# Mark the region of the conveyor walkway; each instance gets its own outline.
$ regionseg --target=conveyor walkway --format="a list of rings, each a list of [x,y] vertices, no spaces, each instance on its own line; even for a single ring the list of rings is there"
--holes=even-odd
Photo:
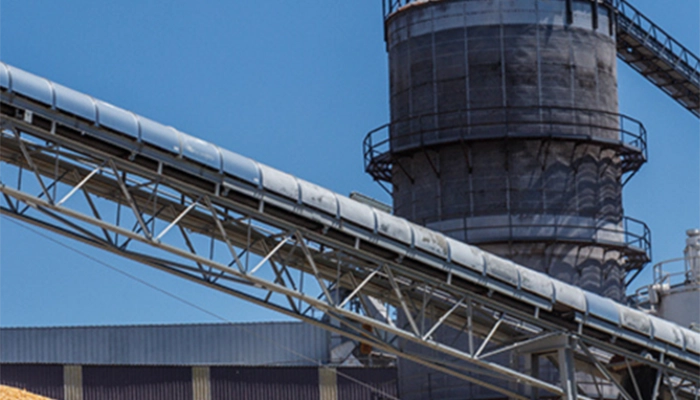
[[[605,0],[614,7],[617,17],[617,53],[619,58],[627,63],[655,85],[668,94],[696,116],[700,118],[700,59],[640,12],[625,0]]]

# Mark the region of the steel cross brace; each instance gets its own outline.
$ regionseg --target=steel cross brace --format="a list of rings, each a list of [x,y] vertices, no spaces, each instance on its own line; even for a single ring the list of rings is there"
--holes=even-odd
[[[139,234],[104,221],[100,221],[76,211],[60,206],[52,205],[41,199],[14,190],[2,184],[0,191],[10,197],[25,203],[35,208],[43,208],[68,218],[77,220],[99,228],[103,228],[138,242],[158,248],[176,256],[205,265],[222,272],[235,279],[246,282],[250,286],[259,287],[298,299],[320,311],[328,313],[334,316],[341,317],[360,325],[366,324],[400,337],[424,345],[461,360],[471,362],[479,366],[503,375],[503,376],[536,386],[554,394],[564,394],[563,390],[552,384],[531,378],[526,375],[495,363],[477,359],[456,349],[428,340],[423,341],[421,337],[411,330],[407,331],[377,320],[337,307],[332,303],[314,298],[309,295],[246,273],[241,272],[195,254],[155,240],[143,234]],[[510,396],[514,394],[499,387],[490,388]],[[10,216],[9,209],[2,209],[3,213]],[[307,246],[305,254],[308,260],[310,253]],[[302,233],[297,232],[297,237],[303,239]],[[390,347],[395,353],[397,348]],[[520,395],[514,398],[525,398]],[[470,376],[468,380],[476,380]],[[101,247],[106,246],[104,242]]]
[[[94,210],[90,216],[83,213],[3,185],[0,191],[8,202],[8,207],[2,209],[2,213],[21,219],[28,216],[18,215],[12,205],[14,199],[35,209],[50,212],[40,217],[53,221],[54,230],[62,229],[84,242],[129,257],[136,253],[125,249],[117,249],[107,240],[101,242],[98,236],[90,236],[76,228],[80,222],[87,227],[125,236],[128,240],[163,250],[172,255],[216,271],[224,283],[265,289],[265,296],[258,297],[256,304],[264,304],[273,309],[283,308],[301,319],[300,307],[295,308],[272,303],[272,293],[281,295],[287,300],[294,299],[314,309],[331,315],[354,329],[361,329],[362,324],[372,325],[375,332],[385,332],[384,339],[378,336],[374,339],[393,352],[410,357],[393,344],[393,339],[398,337],[431,348],[502,376],[506,379],[516,380],[558,395],[564,395],[564,389],[495,363],[478,359],[449,345],[435,342],[425,335],[424,328],[418,329],[415,323],[409,330],[391,323],[391,319],[374,319],[348,309],[349,302],[333,303],[328,282],[336,281],[361,299],[372,297],[409,311],[425,314],[427,303],[442,308],[436,318],[441,323],[456,327],[469,325],[469,340],[479,332],[484,336],[489,332],[476,329],[474,322],[479,319],[482,326],[485,316],[506,314],[514,319],[526,316],[520,311],[510,309],[479,295],[479,300],[468,299],[464,305],[464,295],[453,292],[449,285],[406,274],[407,270],[392,260],[374,259],[351,247],[340,246],[324,237],[324,232],[314,232],[280,224],[273,228],[277,222],[263,214],[241,208],[231,210],[215,205],[209,195],[171,186],[173,192],[192,199],[207,199],[208,205],[197,204],[184,214],[188,206],[180,204],[180,221],[176,224],[204,235],[215,235],[217,240],[225,239],[227,247],[249,250],[264,258],[271,250],[261,238],[283,238],[291,232],[296,232],[294,241],[289,239],[275,242],[280,246],[275,254],[269,257],[267,265],[282,262],[283,271],[293,268],[313,274],[318,286],[303,289],[303,280],[296,283],[282,284],[280,278],[282,269],[278,269],[272,280],[230,268],[226,264],[197,255],[190,249],[186,250],[151,239],[146,234],[106,222]],[[551,332],[556,328],[530,316],[517,326],[503,320],[503,329],[515,329],[535,336]],[[145,264],[187,275],[198,268],[184,269],[182,263],[159,261],[141,255],[138,259]],[[112,176],[107,172],[95,175],[80,189],[92,193],[109,179],[113,182],[126,176],[117,171]],[[78,177],[87,175],[105,159],[96,160],[81,156],[65,160],[74,169],[87,165]],[[197,229],[193,222],[200,217],[209,221],[214,217],[218,230]],[[236,233],[242,220],[260,221],[246,236]],[[146,198],[136,189],[137,183],[127,188],[136,203]],[[157,200],[159,205],[179,204],[166,199],[168,191],[161,191]],[[207,285],[216,285],[189,274],[189,279]],[[171,224],[175,217],[162,215],[158,217]],[[42,168],[40,153],[34,155],[38,168]],[[424,307],[414,307],[413,299],[421,299]],[[251,298],[251,294],[241,289],[239,297]],[[231,219],[230,211],[239,213],[241,218]],[[466,313],[472,318],[459,318],[459,323],[452,320]],[[121,160],[113,160],[114,165],[121,170]],[[80,180],[74,180],[63,185],[79,184]],[[143,176],[145,182],[158,177]],[[320,299],[314,296],[319,291],[324,292]],[[129,178],[134,179],[138,176],[130,171]],[[105,197],[110,192],[101,191],[100,197]],[[500,329],[492,329],[494,338]],[[361,334],[362,340],[367,340],[366,332]],[[47,150],[45,156],[56,157]],[[333,265],[333,273],[329,273],[329,264]],[[42,224],[42,228],[49,229],[49,224]],[[444,366],[432,365],[442,371]],[[10,159],[3,154],[2,162]],[[530,330],[522,329],[531,323]],[[295,253],[297,246],[302,250]],[[262,272],[262,265],[256,272]]]

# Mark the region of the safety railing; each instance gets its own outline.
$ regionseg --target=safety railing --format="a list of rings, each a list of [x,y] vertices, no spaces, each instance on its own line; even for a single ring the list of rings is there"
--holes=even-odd
[[[663,261],[658,263],[653,266],[653,283],[640,287],[627,299],[631,305],[653,310],[659,301],[658,296],[658,291],[663,292],[672,290],[686,285],[700,282],[700,274],[690,266],[694,263],[700,263],[700,258],[696,257],[687,258],[681,257]],[[637,273],[627,283],[628,286],[637,276]]]
[[[392,122],[381,126],[369,132],[363,142],[364,168],[376,179],[390,181],[390,172],[386,169],[391,166],[392,158],[399,153],[424,147],[479,140],[520,139],[551,139],[598,142],[621,147],[621,156],[631,162],[626,171],[636,171],[647,158],[647,131],[641,122],[624,115],[602,111],[556,107],[498,107],[425,114]]]
[[[689,283],[698,281],[700,276],[696,276],[697,272],[691,267],[692,263],[696,263],[700,262],[697,257],[695,258],[679,258],[665,261],[655,264],[653,268],[654,285],[667,285],[670,287],[678,286]],[[683,266],[679,266],[682,262]]]
[[[635,37],[648,49],[654,52],[657,56],[662,58],[677,71],[682,73],[696,85],[700,86],[700,59],[693,53],[681,44],[625,0],[604,0],[614,8],[617,14],[618,30],[621,30]]]
[[[652,257],[651,230],[644,222],[627,216],[617,217],[617,223],[600,215],[590,218],[562,215],[535,215],[527,219],[512,215],[501,215],[483,216],[475,219],[456,214],[454,215],[441,215],[441,221],[448,221],[461,219],[463,224],[454,228],[439,230],[450,236],[456,237],[470,244],[528,241],[542,241],[584,243],[594,243],[604,247],[615,248],[627,257],[626,269],[631,272],[641,269]],[[418,222],[431,227],[439,220],[431,219]]]
[[[652,257],[651,248],[651,232],[649,227],[643,222],[637,219],[625,216],[623,219],[623,225],[625,236],[625,242],[628,247],[632,247],[643,250],[648,255],[649,261]]]

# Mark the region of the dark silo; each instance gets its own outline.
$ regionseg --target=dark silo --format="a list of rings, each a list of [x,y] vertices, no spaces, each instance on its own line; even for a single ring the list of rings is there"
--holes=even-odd
[[[645,132],[640,123],[618,114],[614,13],[603,2],[587,0],[457,0],[405,1],[387,0],[385,6],[385,38],[389,56],[391,121],[386,128],[371,132],[365,140],[365,168],[377,180],[391,183],[395,214],[583,288],[620,301],[625,296],[625,277],[648,261],[648,230],[643,224],[623,217],[621,192],[624,183],[646,160]],[[479,398],[489,394],[477,388],[453,387],[457,382],[430,372],[431,382],[416,368],[403,365],[402,398]]]

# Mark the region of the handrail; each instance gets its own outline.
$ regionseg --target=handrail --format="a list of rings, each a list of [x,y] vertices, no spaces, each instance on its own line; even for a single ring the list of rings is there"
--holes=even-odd
[[[652,256],[651,230],[644,222],[628,216],[622,216],[618,223],[598,219],[594,217],[595,225],[582,223],[554,221],[550,222],[528,222],[521,224],[509,222],[507,224],[491,223],[487,225],[471,226],[444,231],[446,235],[463,229],[468,232],[469,236],[464,238],[467,243],[476,244],[498,241],[525,241],[530,240],[545,241],[550,238],[559,242],[565,241],[576,242],[583,241],[604,244],[624,248],[623,252],[629,255],[643,253],[650,260]],[[550,229],[551,235],[540,234],[535,238],[530,239],[526,236],[519,236],[512,233],[514,229],[527,229]],[[484,240],[478,238],[478,231],[495,231],[509,229],[509,234],[502,237],[498,235],[490,235]],[[459,218],[463,219],[465,215],[456,215],[452,217],[448,215],[443,215],[441,220],[447,220]],[[609,238],[619,234],[620,242]],[[552,215],[552,218],[569,217],[565,215]],[[641,268],[641,265],[633,265],[630,270]],[[591,234],[586,236],[581,232],[587,232]],[[603,237],[609,234],[608,238]],[[577,235],[570,232],[579,233]],[[574,215],[570,217],[578,217]]]
[[[645,251],[649,259],[652,259],[651,235],[651,231],[647,224],[640,220],[627,216],[623,216],[623,227],[625,234],[625,243],[629,246],[636,247]]]
[[[652,291],[657,290],[665,291],[684,286],[692,282],[697,279],[689,265],[691,261],[698,258],[680,257],[662,261],[653,265],[653,281],[651,284],[639,287],[628,299],[633,305],[640,306],[645,306],[653,308],[653,304],[650,304],[650,295]],[[675,265],[669,269],[664,267],[671,264]],[[676,267],[680,263],[684,263],[683,267]]]
[[[472,140],[481,140],[507,138],[521,139],[542,138],[582,139],[603,142],[607,140],[594,135],[594,131],[615,132],[618,136],[619,143],[639,152],[647,160],[647,131],[640,121],[625,115],[604,111],[555,107],[499,107],[497,108],[485,108],[426,114],[397,120],[374,129],[368,133],[363,141],[364,170],[370,173],[377,165],[377,161],[386,163],[391,155],[403,150],[452,142],[464,142]],[[507,131],[500,134],[473,135],[467,134],[471,129],[488,126],[540,126],[540,133],[524,135]],[[574,121],[587,118],[589,123],[580,123],[565,121],[553,121],[545,116],[535,121],[524,118],[511,119],[512,115],[521,111],[531,111],[528,116],[538,113],[550,113],[554,111],[563,111],[576,113],[576,118],[568,118]],[[476,123],[464,124],[470,114],[503,112],[507,119]],[[618,128],[594,122],[594,118],[605,118],[616,117]],[[409,134],[392,133],[402,124],[419,125]],[[450,118],[458,121],[452,124],[436,126],[436,119]],[[554,130],[563,128],[577,128],[583,133],[559,133]],[[405,141],[411,144],[399,148],[395,142]],[[456,129],[460,130],[457,136],[451,132]]]
[[[689,80],[693,81],[696,85],[700,85],[700,59],[694,54],[671,36],[625,0],[604,0],[616,10],[617,16],[618,27],[627,28],[626,32],[632,33],[643,39],[643,43],[648,47],[654,45],[654,50],[679,71],[684,73]],[[656,43],[650,41],[652,38]]]
[[[653,266],[653,285],[662,285],[666,283],[671,287],[681,285],[692,282],[696,282],[700,277],[696,276],[696,272],[691,267],[692,260],[698,260],[698,257],[682,257],[663,261],[658,263]],[[675,268],[676,272],[669,272],[668,269],[664,269],[664,266],[668,264],[680,262],[681,261],[685,262],[682,270]],[[682,277],[682,280],[676,279]]]

